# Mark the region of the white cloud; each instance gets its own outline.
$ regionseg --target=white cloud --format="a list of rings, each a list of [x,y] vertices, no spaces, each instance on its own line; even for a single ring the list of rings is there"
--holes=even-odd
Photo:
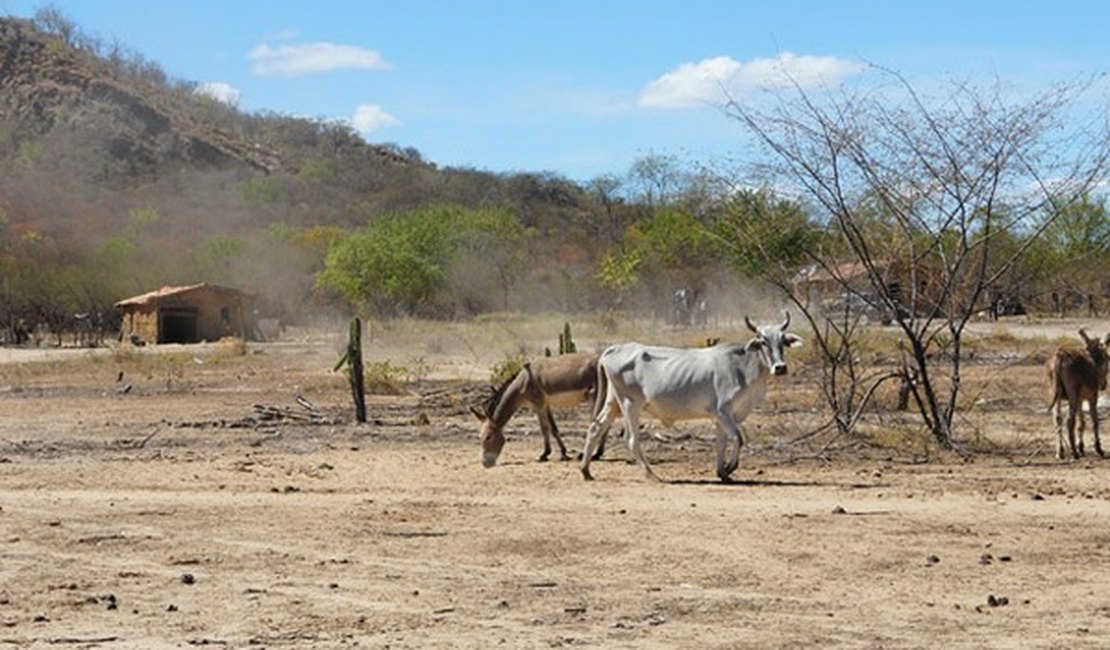
[[[371,104],[364,104],[357,107],[355,113],[350,122],[354,129],[363,134],[367,134],[381,128],[389,126],[399,125],[402,122],[382,109],[379,105]]]
[[[795,84],[803,88],[835,84],[852,75],[860,72],[865,68],[861,64],[837,57],[807,56],[784,52],[773,58],[760,58],[744,63],[725,56],[706,59],[696,63],[685,63],[648,83],[639,96],[639,106],[668,109],[725,103],[730,96],[735,96],[747,90],[783,87]]]
[[[228,84],[221,82],[205,82],[197,85],[194,91],[197,94],[209,97],[222,103],[232,106],[237,106],[241,95],[240,91]]]
[[[392,66],[377,52],[360,47],[323,42],[305,44],[272,46],[265,44],[257,46],[248,54],[248,58],[254,61],[254,72],[263,75],[281,75],[290,76],[346,69],[358,69],[371,70],[388,69]]]

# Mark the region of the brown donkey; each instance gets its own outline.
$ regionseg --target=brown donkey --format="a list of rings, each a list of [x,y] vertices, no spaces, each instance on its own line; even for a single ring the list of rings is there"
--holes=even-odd
[[[536,412],[544,439],[544,450],[537,460],[546,461],[551,453],[551,436],[557,441],[562,461],[570,459],[551,412],[551,408],[567,408],[595,398],[597,381],[597,354],[567,354],[553,357],[541,357],[526,363],[519,372],[496,389],[483,410],[471,406],[472,411],[481,423],[481,463],[488,468],[494,466],[505,443],[503,429],[514,414],[527,403]]]
[[[1062,402],[1067,399],[1069,411],[1067,420],[1068,440],[1073,458],[1084,456],[1082,401],[1087,402],[1091,417],[1095,451],[1100,456],[1104,456],[1099,436],[1099,421],[1097,409],[1098,393],[1107,387],[1108,360],[1107,348],[1110,344],[1110,334],[1103,340],[1089,337],[1084,329],[1080,329],[1079,334],[1085,345],[1082,349],[1069,346],[1059,347],[1046,363],[1046,368],[1051,396],[1050,413],[1055,406],[1054,420],[1058,442],[1057,457],[1062,460],[1064,456]],[[1079,420],[1078,445],[1076,438],[1076,418]]]

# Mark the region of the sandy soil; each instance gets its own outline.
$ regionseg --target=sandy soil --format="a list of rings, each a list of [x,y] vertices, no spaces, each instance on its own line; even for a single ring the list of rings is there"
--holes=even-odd
[[[775,388],[767,408],[752,416],[736,484],[715,481],[710,427],[693,424],[645,447],[665,484],[650,483],[618,443],[593,467],[597,482],[585,483],[574,462],[536,463],[540,443],[534,415],[523,411],[512,421],[501,465],[486,471],[479,463],[475,421],[465,408],[485,387],[474,375],[483,365],[447,344],[412,351],[379,344],[400,362],[417,356],[431,370],[404,395],[371,399],[371,424],[352,424],[345,382],[334,372],[335,340],[307,340],[251,346],[247,355],[228,359],[216,346],[70,358],[10,359],[0,370],[0,648],[295,648],[806,647],[913,648],[957,647],[1101,648],[1110,640],[1110,460],[1058,463],[1043,404],[1040,369],[1030,364],[984,364],[977,371],[982,407],[966,416],[976,452],[967,459],[906,443],[889,449],[839,440],[826,448],[787,444],[805,431],[807,413],[786,397],[816,390],[804,368]],[[585,411],[564,414],[560,425],[576,448],[585,425]],[[307,397],[320,411],[313,423],[295,397]]]

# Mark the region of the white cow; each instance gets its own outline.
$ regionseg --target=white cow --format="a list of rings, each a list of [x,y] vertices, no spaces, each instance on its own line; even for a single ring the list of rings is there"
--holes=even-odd
[[[589,467],[593,452],[611,425],[622,413],[632,455],[644,468],[650,478],[659,480],[649,466],[640,446],[639,418],[642,411],[669,425],[678,420],[711,419],[716,423],[717,475],[726,483],[739,464],[739,453],[744,441],[739,424],[765,397],[768,374],[785,375],[787,370],[783,349],[803,344],[801,337],[785,332],[790,320],[788,311],[782,324],[757,327],[745,316],[745,323],[756,335],[745,344],[721,344],[708,348],[680,348],[653,346],[632,342],[610,346],[600,356],[598,371],[598,390],[605,400],[598,400],[594,420],[589,428],[582,458],[581,472],[586,480],[593,480]],[[734,442],[734,449],[725,457],[730,437]]]

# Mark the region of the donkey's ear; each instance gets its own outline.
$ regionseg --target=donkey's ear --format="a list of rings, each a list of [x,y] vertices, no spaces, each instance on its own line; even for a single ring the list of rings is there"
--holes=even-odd
[[[479,421],[484,422],[488,419],[487,415],[481,410],[474,406],[470,406],[469,409],[475,416]]]
[[[786,333],[783,338],[784,342],[787,347],[801,347],[803,344],[803,339],[797,335],[790,333]]]

